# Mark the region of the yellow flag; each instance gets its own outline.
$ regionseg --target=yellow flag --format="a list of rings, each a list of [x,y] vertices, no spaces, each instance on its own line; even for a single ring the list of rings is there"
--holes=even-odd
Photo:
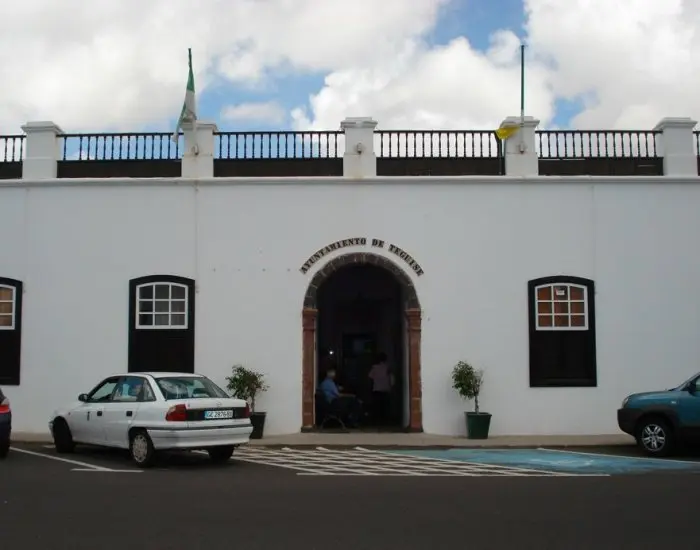
[[[518,129],[519,131],[519,126],[512,126],[508,127],[501,127],[495,131],[497,137],[501,140],[505,140],[512,136]]]

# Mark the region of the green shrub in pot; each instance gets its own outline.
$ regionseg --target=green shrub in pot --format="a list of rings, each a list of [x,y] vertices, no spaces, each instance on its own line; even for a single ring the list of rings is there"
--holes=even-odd
[[[227,388],[233,397],[246,400],[249,404],[251,409],[251,422],[253,425],[253,431],[251,434],[251,439],[261,439],[263,435],[266,416],[266,412],[260,412],[256,410],[256,399],[260,394],[269,389],[269,385],[265,382],[265,375],[239,364],[232,366],[232,376],[226,377],[227,383]]]
[[[489,432],[492,414],[485,412],[481,412],[479,408],[479,398],[483,384],[483,370],[478,370],[468,363],[464,361],[460,361],[453,367],[452,374],[452,386],[464,400],[474,400],[474,412],[465,412],[465,416],[467,428],[467,437],[471,439],[487,439]]]

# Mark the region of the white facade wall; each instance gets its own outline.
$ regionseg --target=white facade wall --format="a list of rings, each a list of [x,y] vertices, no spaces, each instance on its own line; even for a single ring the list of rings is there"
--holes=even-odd
[[[451,389],[450,370],[460,358],[486,370],[481,409],[493,413],[491,434],[617,434],[616,409],[629,392],[671,387],[700,369],[700,253],[700,179],[650,178],[415,178],[380,178],[358,181],[338,179],[286,180],[60,180],[0,182],[0,275],[25,282],[21,385],[2,387],[13,404],[15,431],[46,432],[50,411],[89,389],[106,375],[127,370],[129,279],[152,274],[172,274],[196,279],[196,368],[223,385],[232,365],[239,362],[268,374],[271,389],[259,399],[258,410],[268,411],[266,435],[297,433],[302,425],[301,309],[308,282],[327,260],[360,249],[352,247],[329,254],[305,275],[298,270],[309,255],[330,242],[352,237],[379,238],[405,249],[426,271],[420,278],[392,254],[387,255],[405,268],[417,289],[423,311],[422,366],[424,431],[436,434],[465,434],[463,411],[472,409]],[[596,283],[598,388],[529,388],[527,280],[557,274],[588,277]]]

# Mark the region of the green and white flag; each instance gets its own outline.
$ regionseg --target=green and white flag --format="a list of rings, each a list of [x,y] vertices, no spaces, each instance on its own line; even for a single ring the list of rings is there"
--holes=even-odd
[[[191,48],[188,48],[189,72],[184,102],[182,108],[175,131],[172,137],[173,142],[178,142],[178,135],[179,131],[182,127],[183,122],[187,121],[192,123],[194,127],[193,129],[196,134],[196,122],[197,118],[196,111],[196,103],[194,78],[192,66],[192,59]]]

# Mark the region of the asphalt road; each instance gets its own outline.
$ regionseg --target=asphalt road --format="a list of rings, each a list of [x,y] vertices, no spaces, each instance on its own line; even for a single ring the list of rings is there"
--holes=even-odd
[[[512,548],[520,550],[637,549],[664,547],[692,548],[697,546],[696,512],[700,475],[679,473],[600,477],[439,477],[301,476],[293,470],[237,461],[221,466],[210,465],[204,455],[171,455],[156,469],[135,474],[124,454],[90,450],[70,456],[78,465],[47,458],[53,452],[39,446],[23,448],[37,455],[14,451],[0,466],[0,547],[51,550],[72,549],[216,549],[240,546],[247,550],[442,549],[471,547],[481,550]]]

